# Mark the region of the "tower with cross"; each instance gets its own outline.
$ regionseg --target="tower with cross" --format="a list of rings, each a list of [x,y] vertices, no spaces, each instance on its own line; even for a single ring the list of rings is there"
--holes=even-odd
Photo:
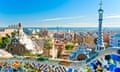
[[[102,8],[102,4],[103,6],[102,1],[103,0],[101,0],[99,6],[100,4],[100,7],[98,11],[99,16],[98,23],[99,21],[98,30],[98,36],[97,45],[97,49],[95,50],[99,51],[105,49],[104,42],[103,41],[103,37],[102,26],[103,18],[103,14],[104,10]]]

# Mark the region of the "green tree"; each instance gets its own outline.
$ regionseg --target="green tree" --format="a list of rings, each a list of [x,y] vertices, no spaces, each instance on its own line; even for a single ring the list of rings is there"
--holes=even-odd
[[[5,48],[6,46],[10,41],[10,36],[6,34],[6,37],[4,37],[0,38],[0,48]]]
[[[61,58],[62,54],[62,51],[64,50],[60,49],[58,51],[57,58]]]
[[[32,53],[32,52],[28,52],[23,55],[25,56],[35,56],[37,55]]]
[[[74,47],[74,45],[72,44],[67,44],[65,47],[66,50],[72,50]]]
[[[10,38],[10,35],[8,34],[6,34],[6,37]]]
[[[17,35],[17,33],[19,32],[15,31],[10,34],[13,36]]]
[[[2,38],[0,38],[0,45],[2,42]]]
[[[44,47],[45,45],[45,47],[48,51],[48,58],[50,54],[50,49],[52,49],[53,45],[52,39],[48,38],[50,39],[45,40]]]
[[[95,38],[94,41],[95,44],[97,44],[97,39],[99,38]]]
[[[2,40],[4,44],[5,44],[9,43],[10,39],[9,37],[3,37]]]
[[[3,44],[2,39],[2,38],[0,38],[0,48],[2,48],[2,42]]]

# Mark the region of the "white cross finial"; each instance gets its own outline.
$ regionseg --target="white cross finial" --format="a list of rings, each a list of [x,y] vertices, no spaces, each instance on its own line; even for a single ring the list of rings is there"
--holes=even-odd
[[[103,4],[102,0],[100,0],[100,5],[99,3],[100,7],[101,9]]]

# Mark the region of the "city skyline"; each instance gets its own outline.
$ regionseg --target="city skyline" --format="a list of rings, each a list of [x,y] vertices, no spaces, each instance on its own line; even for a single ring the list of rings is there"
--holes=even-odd
[[[99,8],[99,0],[91,0],[93,1],[87,0],[51,0],[47,0],[41,1],[43,0],[31,0],[27,1],[21,0],[10,0],[12,1],[6,0],[1,0],[0,3],[0,27],[3,26],[7,26],[10,24],[17,24],[18,22],[22,22],[25,27],[33,27],[31,26],[40,27],[57,27],[55,26],[64,27],[97,27],[98,25],[98,11],[97,11]],[[120,12],[119,7],[120,7],[119,3],[120,1],[118,0],[103,0],[104,17],[103,23],[103,27],[120,27],[120,20],[119,22],[120,16]]]

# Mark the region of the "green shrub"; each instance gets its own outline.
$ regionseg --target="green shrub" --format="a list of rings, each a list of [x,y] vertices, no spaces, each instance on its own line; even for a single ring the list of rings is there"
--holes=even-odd
[[[72,44],[67,44],[65,47],[66,50],[72,50],[74,47],[74,45]]]
[[[36,59],[39,61],[44,61],[49,59],[46,57],[41,56]]]

